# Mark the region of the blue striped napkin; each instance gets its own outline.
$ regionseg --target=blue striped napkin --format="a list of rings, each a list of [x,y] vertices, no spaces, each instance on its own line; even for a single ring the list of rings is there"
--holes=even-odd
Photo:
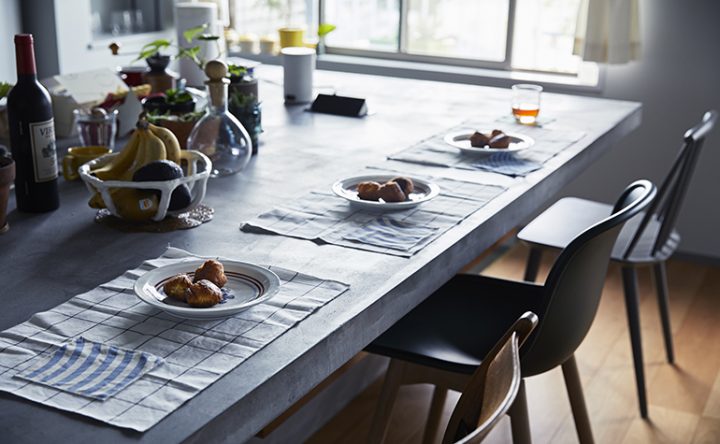
[[[371,220],[360,228],[342,232],[342,237],[347,240],[403,251],[408,251],[417,244],[433,235],[437,231],[438,227],[429,227],[414,223],[409,221],[396,219],[388,216],[380,216]]]
[[[149,353],[129,350],[110,345],[89,341],[82,336],[56,347],[48,354],[41,354],[32,359],[28,368],[14,376],[15,377],[75,394],[102,401],[108,399],[128,386],[146,373],[162,363],[162,359]]]
[[[542,168],[542,164],[514,156],[513,152],[504,152],[500,153],[495,153],[479,161],[472,164],[473,167],[484,170],[512,176],[522,176]]]

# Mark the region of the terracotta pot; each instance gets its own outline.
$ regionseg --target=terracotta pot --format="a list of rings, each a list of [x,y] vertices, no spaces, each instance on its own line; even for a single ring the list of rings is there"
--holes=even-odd
[[[187,141],[190,134],[196,122],[197,121],[186,121],[168,120],[162,119],[157,122],[158,126],[161,126],[166,128],[173,132],[178,139],[181,149],[187,149]]]
[[[9,197],[10,187],[15,178],[15,162],[10,158],[0,156],[0,233],[7,231],[8,225],[6,221],[7,211],[7,205]]]

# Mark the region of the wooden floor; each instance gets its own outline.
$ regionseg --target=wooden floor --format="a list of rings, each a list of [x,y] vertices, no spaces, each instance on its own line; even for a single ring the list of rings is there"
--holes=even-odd
[[[617,267],[611,265],[596,320],[576,354],[596,443],[720,443],[720,268],[672,260],[668,265],[672,324],[676,350],[676,365],[670,366],[665,360],[657,305],[649,271],[640,271],[641,313],[650,420],[641,420],[638,411],[620,274]],[[577,442],[561,372],[557,369],[527,380],[528,398],[533,439],[535,443],[572,443]],[[307,442],[313,443],[364,443],[380,387],[379,380],[352,402]],[[432,387],[424,385],[402,387],[394,409],[387,443],[420,443],[424,418],[429,404]],[[483,274],[521,280],[527,250],[518,245],[488,267]],[[505,418],[487,439],[486,443],[506,443],[511,441],[509,422]],[[457,399],[457,394],[449,397],[445,407],[445,422]],[[546,257],[540,273],[544,276],[554,257]]]

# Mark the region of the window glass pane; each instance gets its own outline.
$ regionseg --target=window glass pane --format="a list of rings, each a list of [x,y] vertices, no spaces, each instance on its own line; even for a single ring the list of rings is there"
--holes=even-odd
[[[409,0],[407,40],[407,51],[411,53],[493,61],[504,61],[505,55],[508,15],[508,0]]]
[[[315,35],[316,31],[315,26],[308,21],[316,12],[310,8],[316,7],[312,0],[234,0],[234,22],[236,30],[242,34],[254,34],[258,36],[277,36],[277,29],[286,26],[307,28],[307,35]]]
[[[571,73],[576,73],[580,71],[582,62],[580,58],[572,55],[574,36],[580,0],[517,0],[512,63],[514,68]]]
[[[327,47],[336,47],[397,52],[399,33],[399,13],[400,9],[399,0],[325,0],[324,4],[325,12],[325,22],[333,24],[338,27],[326,37],[326,43]]]

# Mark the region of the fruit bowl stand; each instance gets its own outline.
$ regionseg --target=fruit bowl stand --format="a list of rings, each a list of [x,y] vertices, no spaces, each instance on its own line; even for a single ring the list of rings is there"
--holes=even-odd
[[[175,216],[190,211],[199,205],[205,196],[207,183],[212,167],[212,163],[208,157],[199,151],[189,150],[181,150],[181,159],[187,161],[187,169],[184,177],[170,180],[137,182],[133,181],[109,180],[104,181],[91,174],[92,170],[102,167],[111,161],[118,153],[112,153],[93,160],[80,166],[78,170],[80,176],[92,196],[99,192],[108,211],[116,217],[121,217],[111,195],[111,189],[123,188],[160,191],[160,197],[156,214],[150,219],[154,221],[160,221],[168,215]],[[191,196],[191,201],[189,205],[181,209],[173,211],[168,210],[173,190],[182,184],[186,184],[190,190]]]

